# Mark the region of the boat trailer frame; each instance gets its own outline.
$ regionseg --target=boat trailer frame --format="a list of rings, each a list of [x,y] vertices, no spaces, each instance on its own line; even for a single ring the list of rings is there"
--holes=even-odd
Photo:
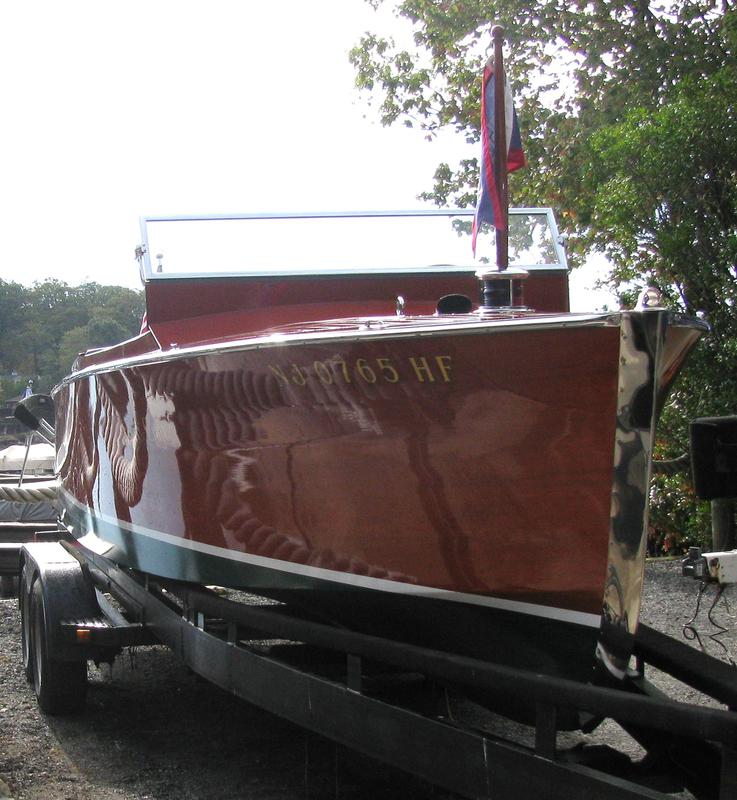
[[[730,800],[737,797],[737,671],[730,666],[641,624],[636,638],[635,667],[618,689],[585,684],[356,633],[307,619],[282,604],[232,601],[205,587],[166,581],[125,569],[64,539],[24,545],[20,555],[20,595],[24,670],[47,714],[76,711],[85,701],[87,660],[112,661],[122,647],[163,643],[176,652],[192,670],[230,693],[296,724],[465,797],[501,800],[591,800],[663,800],[685,786],[700,800]],[[439,711],[442,694],[459,690],[490,691],[535,702],[534,746],[530,747],[475,726],[464,726]],[[648,753],[637,765],[606,747],[561,749],[558,744],[559,720],[570,710],[617,721]],[[644,679],[645,664],[664,671],[728,707],[724,710],[679,703],[661,694]],[[398,687],[423,686],[421,707],[407,702]]]
[[[54,522],[40,522],[36,521],[22,522],[14,522],[0,521],[0,597],[7,596],[14,596],[17,592],[18,567],[22,546],[28,542],[51,541],[56,541],[59,536],[58,524]]]

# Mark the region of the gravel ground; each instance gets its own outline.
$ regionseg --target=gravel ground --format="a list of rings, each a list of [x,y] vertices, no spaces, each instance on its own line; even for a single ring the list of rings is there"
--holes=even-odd
[[[679,562],[660,560],[647,563],[641,620],[648,625],[683,642],[683,626],[693,618],[696,609],[699,582],[681,577]],[[727,588],[714,609],[711,619],[728,630],[725,634],[710,640],[710,635],[719,634],[720,630],[709,622],[708,613],[717,596],[717,586],[709,585],[701,601],[698,615],[693,625],[697,630],[707,653],[726,662],[737,662],[737,590],[733,587]],[[659,685],[678,699],[690,702],[705,702],[704,698],[696,692],[673,682],[663,681],[663,677],[654,671],[647,676],[654,684]],[[694,647],[698,646],[697,641],[691,641]]]
[[[193,676],[165,647],[139,648],[132,660],[126,653],[111,669],[90,667],[90,687],[86,711],[72,718],[43,717],[21,670],[19,646],[19,616],[15,599],[0,600],[0,798],[21,800],[191,800],[243,798],[274,800],[337,798],[346,800],[434,798],[444,800],[450,796],[416,779],[355,754],[244,703]],[[649,562],[647,569],[643,621],[679,639],[683,625],[693,616],[697,592],[697,582],[682,579],[676,562]],[[652,671],[647,677],[676,698],[693,702],[705,702],[698,694]],[[611,722],[596,732],[596,739],[611,740],[637,757],[638,747]],[[713,630],[705,617],[714,595],[712,590],[703,600],[699,620],[708,652],[726,658],[720,647],[705,636]],[[737,656],[734,620],[721,601],[716,617],[731,631],[723,639],[731,655]]]

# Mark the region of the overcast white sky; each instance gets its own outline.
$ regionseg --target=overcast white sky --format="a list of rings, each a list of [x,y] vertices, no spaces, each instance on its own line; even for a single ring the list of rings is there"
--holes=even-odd
[[[381,127],[365,98],[357,94],[347,53],[365,30],[383,30],[398,25],[386,11],[379,18],[363,0],[282,0],[277,4],[240,0],[65,0],[25,0],[0,4],[0,278],[27,283],[53,276],[74,285],[85,280],[139,287],[133,249],[139,240],[138,217],[142,214],[320,210],[418,207],[417,194],[430,186],[436,163],[476,155],[474,148],[450,133],[429,144],[419,131]]]

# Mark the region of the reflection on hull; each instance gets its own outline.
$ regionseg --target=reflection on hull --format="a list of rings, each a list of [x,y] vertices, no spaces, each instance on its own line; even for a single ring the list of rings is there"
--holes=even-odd
[[[153,574],[196,583],[225,585],[273,598],[318,619],[370,634],[515,666],[581,680],[589,679],[598,633],[599,615],[487,596],[467,594],[310,567],[192,543],[176,542],[158,533],[128,526],[89,513],[67,497],[68,521],[78,530],[97,530],[80,538],[80,544],[111,560]]]
[[[311,333],[139,356],[117,364],[104,364],[73,375],[57,392],[59,463],[69,524],[80,536],[92,531],[108,557],[142,571],[182,580],[228,585],[300,602],[342,624],[491,658],[517,659],[556,672],[591,669],[603,602],[606,622],[600,649],[616,670],[628,648],[609,651],[606,630],[633,635],[637,617],[653,419],[665,388],[661,375],[672,378],[699,332],[687,325],[672,329],[682,345],[665,347],[667,315],[659,311],[638,314],[486,320],[472,315],[454,325],[385,324],[380,331],[356,324]]]

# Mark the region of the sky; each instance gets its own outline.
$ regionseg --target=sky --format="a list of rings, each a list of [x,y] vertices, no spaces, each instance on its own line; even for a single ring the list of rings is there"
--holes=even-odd
[[[418,208],[417,194],[430,187],[437,163],[476,155],[476,147],[450,131],[429,143],[419,130],[381,126],[366,97],[357,92],[347,54],[367,29],[406,36],[408,28],[385,8],[377,15],[364,0],[282,0],[278,4],[245,0],[65,0],[27,0],[0,5],[0,278],[26,284],[51,277],[75,285],[85,281],[140,287],[134,252],[140,238],[138,222],[140,215],[284,211]],[[576,276],[574,294],[589,309],[607,300],[581,289],[595,280],[593,269]]]

